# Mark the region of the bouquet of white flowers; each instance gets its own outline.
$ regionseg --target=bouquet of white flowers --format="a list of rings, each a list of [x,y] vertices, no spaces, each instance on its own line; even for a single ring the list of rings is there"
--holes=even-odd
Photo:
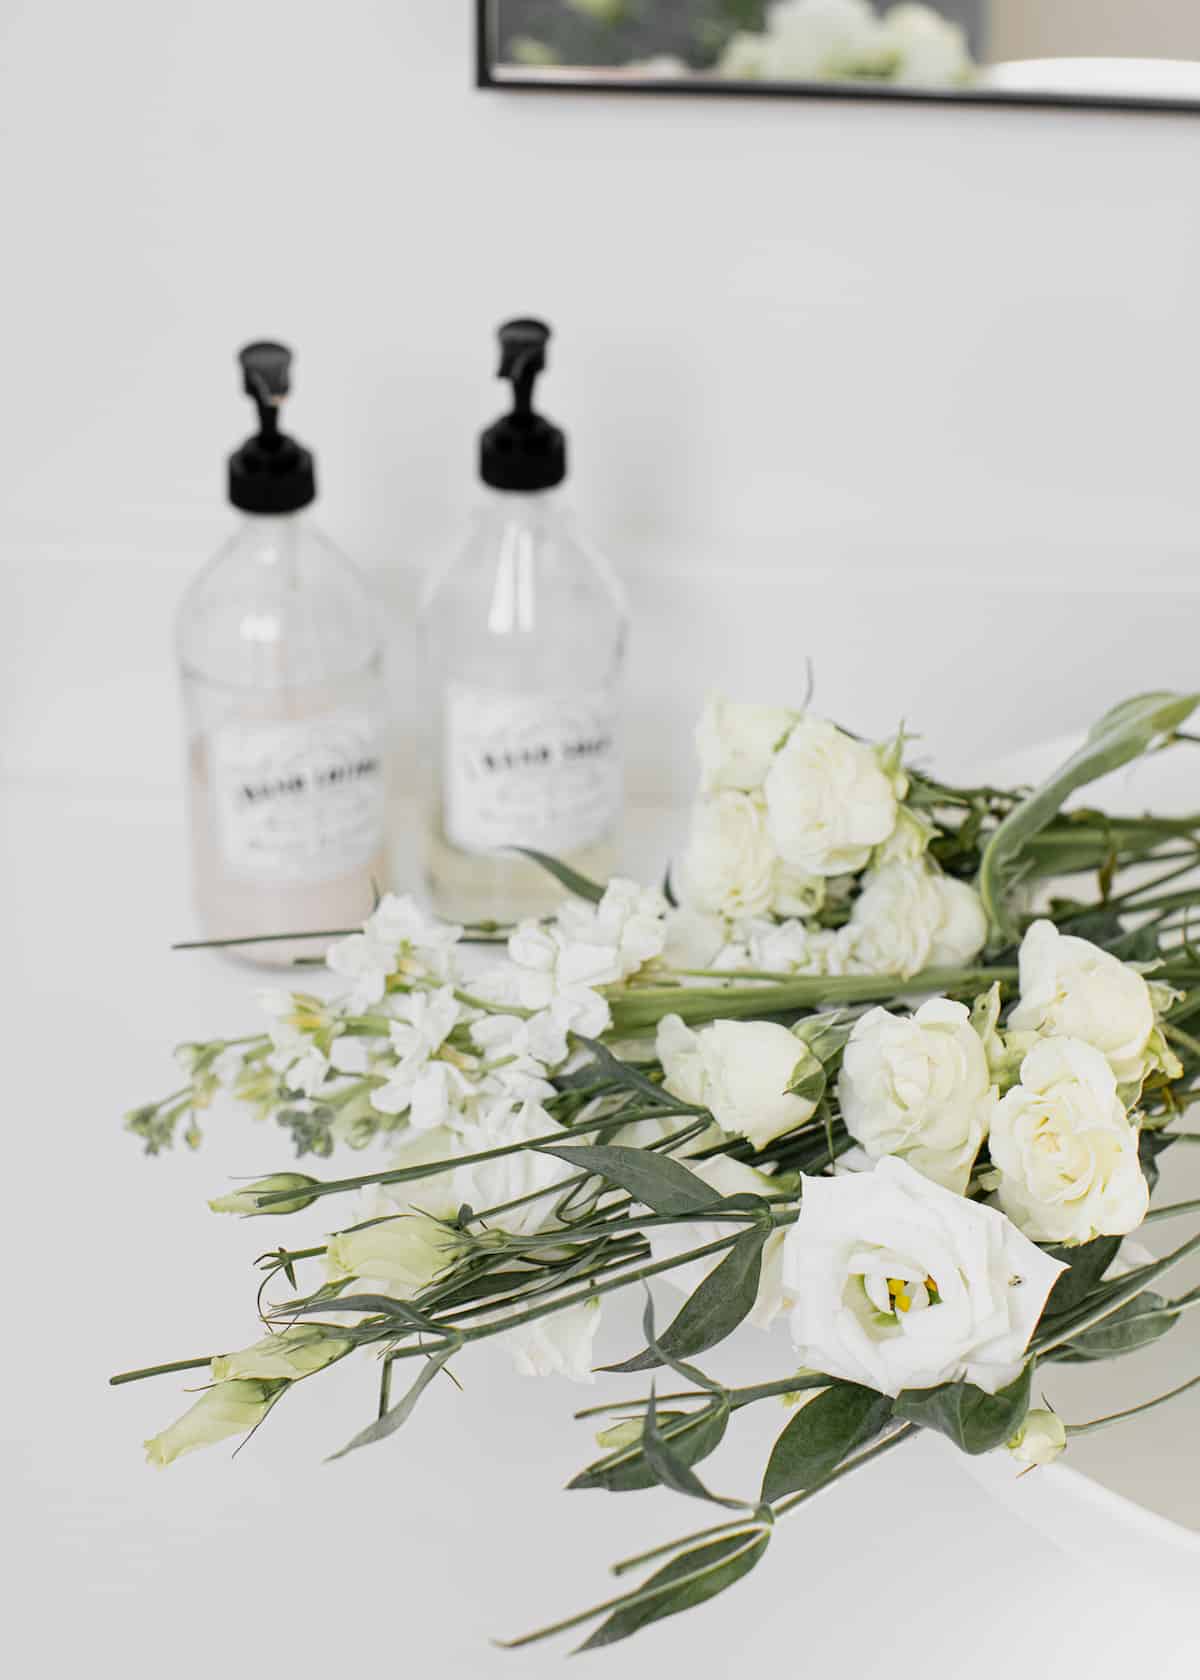
[[[661,1331],[647,1296],[643,1347],[611,1371],[676,1373],[683,1390],[584,1411],[613,1413],[599,1457],[571,1485],[622,1492],[663,1485],[720,1507],[721,1522],[628,1562],[660,1565],[641,1585],[529,1638],[596,1621],[588,1646],[607,1644],[722,1592],[761,1561],[779,1518],[925,1428],[972,1454],[1004,1447],[1031,1468],[1115,1417],[1068,1425],[1032,1399],[1035,1366],[1120,1357],[1165,1334],[1200,1292],[1168,1298],[1151,1286],[1200,1245],[1199,1231],[1158,1261],[1121,1243],[1144,1222],[1200,1215],[1200,1204],[1151,1207],[1160,1152],[1197,1137],[1178,1126],[1200,1079],[1200,1043],[1187,1028],[1200,1009],[1200,959],[1186,933],[1200,890],[1183,883],[1200,862],[1200,817],[1115,816],[1064,802],[1103,773],[1176,741],[1200,697],[1152,694],[1115,708],[1052,778],[1034,791],[950,787],[905,763],[905,737],[875,747],[808,713],[712,701],[698,729],[702,782],[687,849],[661,893],[620,879],[601,886],[543,858],[571,895],[552,919],[505,929],[440,924],[407,898],[390,897],[327,954],[345,995],[269,992],[262,1034],[184,1045],[185,1088],[129,1116],[151,1153],[187,1132],[223,1089],[291,1134],[299,1155],[387,1146],[386,1164],[337,1179],[284,1170],[212,1202],[218,1212],[298,1216],[333,1196],[354,1197],[338,1230],[265,1256],[263,1338],[240,1350],[124,1374],[113,1381],[205,1368],[212,1386],[146,1449],[154,1464],[255,1428],[297,1384],[349,1356],[370,1353],[380,1374],[377,1415],[342,1451],[380,1441],[402,1426],[437,1373],[479,1341],[501,1336],[523,1370],[590,1379],[592,1342],[605,1297],[661,1276],[686,1297]],[[752,1498],[714,1495],[695,1467],[718,1448],[732,1415],[775,1396],[795,1403]],[[785,1317],[792,1348],[774,1381],[730,1389],[695,1363],[746,1322],[763,1328]],[[418,1377],[397,1398],[392,1379],[402,1361],[418,1361]],[[1134,1409],[1160,1404],[1200,1382],[1199,1374]],[[290,1296],[264,1306],[265,1288],[282,1277]]]

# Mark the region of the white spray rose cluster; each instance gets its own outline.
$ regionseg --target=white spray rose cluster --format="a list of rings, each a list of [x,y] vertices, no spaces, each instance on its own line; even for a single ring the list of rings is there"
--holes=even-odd
[[[862,78],[928,86],[958,86],[969,81],[974,70],[964,30],[930,5],[905,0],[880,16],[868,0],[779,0],[768,8],[764,32],[741,31],[731,38],[718,65],[718,73],[731,78],[783,81],[815,81]]]
[[[929,967],[961,967],[979,954],[988,928],[978,894],[967,884],[941,875],[925,854],[936,830],[926,817],[904,805],[909,783],[900,763],[902,738],[884,748],[861,742],[821,717],[715,698],[709,700],[696,734],[702,781],[686,849],[674,879],[682,907],[669,917],[665,961],[680,968],[753,969],[767,973],[832,975],[887,973],[907,978]]]

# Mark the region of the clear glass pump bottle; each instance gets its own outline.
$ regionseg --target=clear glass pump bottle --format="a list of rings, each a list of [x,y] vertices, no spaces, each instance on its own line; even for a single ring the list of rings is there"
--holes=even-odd
[[[386,722],[378,616],[356,567],[312,524],[306,511],[316,496],[312,454],[278,430],[279,407],[289,390],[291,353],[281,345],[257,342],[240,353],[244,384],[258,411],[259,432],[229,459],[229,498],[243,516],[240,527],[189,588],[178,612],[176,641],[185,718],[195,901],[205,938],[251,941],[272,935],[339,930],[362,920],[385,885]],[[285,940],[239,946],[237,955],[282,965],[321,948],[321,943]]]
[[[552,878],[512,849],[521,846],[554,855],[594,879],[605,880],[615,869],[621,800],[619,692],[629,620],[622,589],[606,563],[577,539],[557,491],[567,473],[564,432],[533,410],[534,383],[545,366],[549,330],[541,321],[509,321],[500,329],[501,377],[513,382],[514,408],[482,435],[481,474],[487,490],[465,550],[427,586],[419,621],[426,714],[434,731],[426,880],[437,908],[455,919],[478,921],[542,914],[562,896]]]

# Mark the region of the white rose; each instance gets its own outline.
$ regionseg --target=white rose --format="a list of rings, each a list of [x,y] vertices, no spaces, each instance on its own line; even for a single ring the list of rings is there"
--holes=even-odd
[[[727,790],[749,792],[760,788],[774,755],[795,720],[796,714],[781,708],[728,701],[717,694],[709,698],[696,730],[696,742],[700,763],[702,793],[709,794]]]
[[[977,893],[965,883],[942,876],[921,860],[887,863],[869,874],[863,891],[854,904],[846,936],[852,968],[871,974],[891,974],[906,978],[929,968],[958,968],[970,963],[982,948],[987,936],[987,920]]]
[[[784,1238],[783,1284],[794,1302],[790,1331],[803,1363],[812,1369],[861,1384],[887,1395],[964,1379],[993,1394],[1015,1380],[1050,1291],[1063,1266],[1029,1242],[1002,1213],[941,1188],[896,1157],[886,1157],[870,1172],[804,1180],[800,1217]]]
[[[1077,1244],[1101,1235],[1125,1235],[1140,1226],[1148,1209],[1149,1189],[1138,1158],[1138,1136],[1118,1095],[1115,1076],[1101,1052],[1079,1039],[1044,1039],[1031,1050],[1021,1065],[1020,1082],[1001,1099],[991,1123],[990,1154],[998,1176],[997,1188],[999,1205],[1028,1236],[1043,1242]]]
[[[676,1016],[667,1016],[658,1025],[657,1052],[664,1069],[666,1089],[683,1101],[709,1108],[718,1125],[730,1133],[745,1136],[756,1149],[763,1149],[770,1141],[805,1124],[815,1112],[816,1101],[788,1090],[803,1062],[812,1064],[814,1074],[820,1067],[811,1051],[785,1027],[771,1022],[717,1021],[694,1033]]]
[[[907,1],[888,10],[883,21],[882,36],[892,80],[903,85],[957,86],[969,81],[974,68],[965,32],[962,26],[945,18],[931,6]]]
[[[824,905],[827,891],[826,879],[781,862],[776,865],[772,886],[771,909],[778,917],[808,917],[817,914]]]
[[[868,0],[780,0],[767,11],[765,33],[760,38],[759,74],[773,80],[823,80],[874,72],[884,64],[882,25]]]
[[[778,1193],[779,1186],[767,1175],[723,1155],[700,1162],[688,1162],[688,1169],[705,1182],[722,1198],[742,1194],[767,1196]],[[649,1229],[646,1233],[654,1262],[681,1255],[731,1235],[730,1225],[700,1220],[689,1220]],[[758,1328],[767,1328],[787,1303],[783,1291],[783,1231],[774,1231],[767,1239],[762,1252],[759,1290],[748,1320]],[[664,1272],[665,1281],[690,1296],[703,1280],[726,1256],[728,1249]]]
[[[761,914],[769,908],[773,892],[776,855],[761,805],[744,793],[727,792],[698,802],[694,810],[688,846],[680,867],[679,886],[681,900],[694,909],[733,918]]]
[[[602,1303],[599,1297],[565,1308],[510,1331],[503,1338],[520,1373],[527,1376],[564,1375],[574,1382],[593,1383],[592,1349],[599,1322]]]
[[[1119,1084],[1138,1084],[1144,1072],[1150,1039],[1155,1029],[1155,1014],[1150,989],[1143,976],[1108,952],[1082,938],[1062,934],[1052,922],[1040,919],[1029,927],[1019,953],[1020,999],[1008,1022],[1014,1032],[1032,1032],[1042,1037],[1070,1037],[1091,1045],[1105,1056]]]
[[[778,854],[785,863],[814,875],[833,876],[858,870],[866,866],[873,848],[887,840],[895,827],[898,806],[894,787],[872,746],[858,742],[827,721],[806,715],[798,722],[771,765],[764,784],[768,828]]]
[[[961,1195],[965,1192],[996,1101],[985,1050],[964,1004],[934,998],[921,1006],[913,1017],[900,1017],[877,1007],[856,1022],[844,1053],[838,1091],[843,1118],[849,1132],[873,1159],[899,1154],[925,1176]]]

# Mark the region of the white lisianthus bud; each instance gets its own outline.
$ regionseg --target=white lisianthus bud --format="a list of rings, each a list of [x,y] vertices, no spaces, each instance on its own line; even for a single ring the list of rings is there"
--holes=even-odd
[[[597,1445],[610,1452],[640,1444],[643,1436],[643,1421],[640,1417],[622,1420],[599,1431],[595,1437]]]
[[[233,1353],[214,1356],[211,1362],[212,1378],[217,1383],[244,1378],[294,1380],[314,1373],[334,1362],[350,1351],[353,1345],[351,1340],[331,1334],[321,1326],[296,1324],[278,1333],[268,1335],[249,1347]]]
[[[1067,1444],[1066,1427],[1054,1412],[1045,1408],[1034,1408],[1029,1411],[1019,1430],[1006,1444],[1008,1450],[1016,1461],[1027,1468],[1040,1467],[1051,1463],[1061,1455]]]
[[[239,1380],[220,1383],[204,1392],[196,1403],[168,1428],[145,1443],[147,1462],[161,1469],[189,1451],[249,1432],[264,1418],[285,1385],[281,1382]]]
[[[792,1337],[805,1366],[894,1396],[903,1390],[965,1379],[992,1394],[1014,1381],[1050,1290],[1064,1267],[1029,1241],[997,1210],[946,1191],[896,1157],[886,1157],[870,1172],[804,1179],[800,1217],[784,1238],[783,1285],[794,1302],[791,1320]]]
[[[1155,1029],[1155,1014],[1149,986],[1142,974],[1086,939],[1062,934],[1050,920],[1034,921],[1024,936],[1019,954],[1020,1000],[1008,1023],[1015,1032],[1033,1032],[1042,1037],[1070,1037],[1091,1045],[1106,1057],[1119,1085],[1140,1084],[1146,1067],[1149,1042]]]
[[[761,803],[744,793],[726,792],[698,802],[693,813],[689,842],[678,872],[678,887],[682,901],[690,908],[733,919],[764,913],[771,904],[777,859]]]
[[[797,714],[782,708],[728,701],[720,695],[709,697],[696,731],[696,743],[700,761],[702,793],[709,794],[727,790],[751,792],[761,787],[774,756],[796,719]]]
[[[517,1371],[526,1376],[564,1375],[572,1381],[589,1384],[595,1381],[592,1366],[592,1347],[599,1323],[602,1303],[600,1298],[593,1298],[513,1329],[503,1338],[510,1349]]]
[[[352,1276],[380,1282],[408,1297],[426,1288],[453,1259],[457,1245],[457,1235],[431,1217],[416,1211],[383,1219],[361,1227],[336,1234],[329,1239],[326,1252],[327,1274],[332,1281]]]
[[[968,884],[943,876],[920,859],[911,862],[886,864],[868,874],[863,892],[853,906],[846,938],[852,968],[871,974],[893,974],[906,979],[928,968],[960,968],[975,959],[987,938],[987,919],[977,893]]]
[[[894,831],[898,807],[892,779],[881,766],[875,748],[852,739],[830,722],[807,715],[798,722],[771,764],[764,783],[769,834],[781,859],[794,868],[824,877],[862,870],[875,847],[884,843]]]
[[[1030,1237],[1040,1242],[1080,1244],[1102,1235],[1125,1235],[1140,1226],[1149,1207],[1149,1190],[1138,1157],[1138,1135],[1118,1095],[1115,1076],[1103,1055],[1091,1045],[1072,1038],[1050,1038],[1037,1044],[1022,1062],[1020,1080],[1000,1101],[992,1119],[990,1147],[1000,1208]]]
[[[666,1090],[680,1099],[710,1109],[718,1125],[728,1132],[745,1136],[759,1150],[770,1141],[805,1124],[814,1114],[823,1086],[823,1069],[811,1050],[782,1025],[769,1022],[717,1021],[694,1033],[676,1016],[667,1016],[659,1024],[656,1048],[664,1069]],[[789,1088],[801,1081],[805,1073],[811,1073],[815,1095]]]
[[[243,1189],[210,1200],[208,1205],[213,1212],[253,1215],[276,1214],[288,1214],[303,1211],[318,1198],[308,1192],[319,1182],[304,1174],[287,1172],[270,1175],[247,1186]],[[261,1195],[295,1190],[297,1195],[261,1208],[256,1199]]]
[[[855,1024],[844,1053],[838,1089],[843,1118],[851,1136],[875,1159],[898,1154],[927,1177],[960,1195],[965,1193],[997,1099],[984,1047],[963,1004],[935,998],[922,1005],[912,1017],[900,1017],[880,1008],[872,1009]]]
[[[721,1154],[700,1162],[687,1162],[688,1169],[714,1190],[714,1199],[736,1195],[777,1196],[784,1187],[777,1179]],[[652,1228],[645,1232],[654,1262],[680,1256],[731,1235],[730,1225],[694,1219]],[[779,1230],[768,1235],[762,1251],[759,1289],[748,1321],[759,1328],[767,1329],[786,1304],[782,1278],[783,1232]],[[725,1250],[665,1271],[661,1277],[675,1288],[690,1296],[704,1279],[725,1257]]]

